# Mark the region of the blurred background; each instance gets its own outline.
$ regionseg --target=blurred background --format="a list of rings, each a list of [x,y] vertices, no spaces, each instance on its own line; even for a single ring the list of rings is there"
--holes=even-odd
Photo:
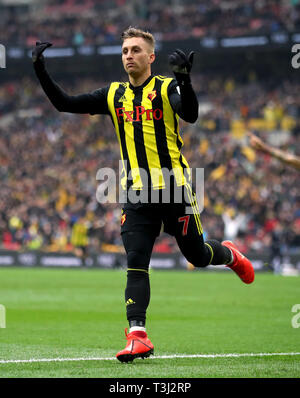
[[[63,265],[120,266],[124,260],[120,231],[121,208],[119,204],[99,204],[96,198],[97,186],[96,173],[102,167],[119,168],[119,147],[110,118],[105,116],[73,115],[56,111],[45,96],[35,76],[31,61],[31,51],[37,40],[53,42],[53,46],[45,52],[48,72],[70,94],[86,93],[116,80],[126,81],[120,58],[121,48],[120,33],[130,25],[151,31],[157,40],[157,60],[153,68],[154,73],[172,76],[167,61],[168,54],[177,48],[196,51],[192,73],[192,81],[199,100],[200,117],[194,126],[181,122],[181,132],[184,142],[183,153],[192,168],[204,168],[205,186],[204,209],[200,215],[206,238],[231,239],[253,260],[257,269],[281,272],[285,266],[297,272],[300,268],[300,207],[299,172],[250,147],[245,133],[249,129],[267,143],[300,156],[300,70],[292,66],[292,46],[300,41],[300,0],[239,0],[233,1],[207,0],[101,0],[0,0],[0,43],[6,47],[6,68],[0,71],[0,264],[57,265],[64,254]],[[154,267],[186,267],[173,238],[161,233],[154,248]]]

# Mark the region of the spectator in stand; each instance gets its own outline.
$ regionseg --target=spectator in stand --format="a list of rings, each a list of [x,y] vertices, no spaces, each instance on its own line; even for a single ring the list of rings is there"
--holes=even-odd
[[[229,208],[222,214],[222,218],[224,223],[224,238],[227,240],[235,241],[236,238],[240,230],[247,224],[246,219],[247,221],[247,216],[244,214],[235,214],[236,212],[234,208]]]
[[[250,138],[250,142],[251,146],[257,150],[261,151],[279,160],[285,164],[294,168],[298,170],[300,170],[300,157],[295,155],[271,146],[264,143],[261,139],[250,132],[248,132]]]

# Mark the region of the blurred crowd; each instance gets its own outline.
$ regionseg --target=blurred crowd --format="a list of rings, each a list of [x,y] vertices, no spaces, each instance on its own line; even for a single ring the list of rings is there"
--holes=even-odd
[[[43,249],[51,251],[73,251],[76,247],[93,253],[101,250],[122,251],[120,232],[121,206],[117,203],[100,204],[97,195],[100,184],[96,177],[98,169],[106,167],[119,171],[119,145],[109,117],[100,115],[77,115],[57,112],[49,102],[36,80],[24,78],[0,85],[0,175],[1,185],[0,208],[0,247],[8,249]],[[280,82],[269,79],[260,82],[252,72],[246,81],[240,82],[232,76],[223,77],[218,75],[193,75],[193,81],[200,103],[200,117],[194,126],[181,122],[181,134],[185,143],[183,152],[192,169],[204,167],[204,198],[201,215],[205,238],[233,239],[246,254],[250,250],[263,251],[267,248],[285,248],[290,251],[300,247],[300,209],[299,172],[266,155],[255,152],[249,145],[245,132],[249,129],[270,143],[292,152],[300,154],[300,112],[299,81],[284,79]],[[58,81],[69,94],[77,94],[91,91],[108,83],[94,79],[88,79]],[[175,239],[163,233],[157,240],[154,251],[165,252],[178,252]]]
[[[37,40],[50,40],[57,46],[75,45],[76,46],[109,44],[119,40],[122,31],[131,25],[150,31],[160,40],[174,40],[191,38],[233,36],[252,34],[264,34],[278,32],[293,32],[300,29],[300,0],[239,0],[235,1],[229,0],[137,0],[52,0],[37,3],[34,8],[18,12],[18,8],[10,7],[1,9],[0,36],[5,44],[32,47]]]

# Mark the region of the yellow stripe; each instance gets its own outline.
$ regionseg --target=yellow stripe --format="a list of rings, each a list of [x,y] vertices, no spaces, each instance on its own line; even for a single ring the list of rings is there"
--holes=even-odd
[[[199,211],[196,200],[193,197],[193,193],[191,195],[189,191],[191,191],[192,193],[191,187],[188,185],[186,185],[187,191],[189,197],[190,203],[192,207],[193,212],[199,235],[203,235],[203,231],[200,218]]]
[[[116,91],[121,83],[116,82],[112,82],[110,86],[107,97],[108,107],[113,120],[114,125],[120,148],[120,152],[122,161],[122,165],[124,174],[124,176],[121,181],[122,186],[125,190],[127,178],[125,165],[124,162],[124,157],[121,142],[120,136],[119,125],[114,105],[114,99]]]
[[[190,204],[192,207],[194,217],[198,231],[199,235],[201,234],[199,228],[198,220],[197,219],[195,213],[194,207],[192,203],[192,199],[191,198],[188,189],[187,192],[189,199]]]
[[[134,127],[132,122],[126,122],[126,115],[124,115],[124,122],[125,138],[128,155],[131,167],[131,173],[133,181],[132,189],[141,189],[143,186],[140,174],[139,164],[138,163],[136,151],[136,147],[134,139]],[[123,102],[123,106],[125,107],[126,111],[134,111],[133,105],[134,95],[133,91],[129,88],[128,84],[124,94],[127,100]]]
[[[198,212],[198,208],[194,205],[191,206],[194,206],[195,212],[195,216],[198,221],[199,228],[201,236],[203,234],[203,230],[201,222],[200,216]]]
[[[147,120],[146,113],[142,117],[142,126],[144,138],[144,142],[146,154],[150,172],[153,187],[158,188],[164,188],[165,184],[160,161],[157,148],[156,136],[154,132],[154,124],[153,115],[149,118],[152,120]],[[143,90],[143,95],[141,105],[146,109],[152,109],[152,101],[146,96],[153,91],[156,80],[154,77],[149,83]]]
[[[170,78],[166,78],[161,80],[163,81],[161,88],[161,93],[163,105],[163,113],[164,121],[166,132],[167,144],[172,164],[172,167],[177,184],[180,186],[184,185],[185,181],[183,172],[182,167],[179,161],[179,157],[180,155],[177,144],[177,132],[175,128],[174,116],[177,121],[177,127],[179,122],[179,118],[177,114],[174,115],[174,112],[169,101],[167,92],[169,84],[173,80]]]
[[[135,269],[129,268],[127,268],[127,271],[141,271],[147,273],[149,273],[148,270],[142,269],[137,269],[133,268]]]
[[[134,131],[133,124],[125,121],[127,116],[124,113],[123,117],[124,121],[123,125],[125,134],[125,143],[127,150],[128,155],[131,168],[131,173],[133,180],[133,189],[142,189],[142,183],[139,170],[134,139]],[[119,125],[114,104],[114,99],[116,91],[119,87],[120,83],[118,82],[112,82],[108,94],[108,105],[110,112],[112,116],[119,143],[122,160],[123,169],[125,172],[124,157],[121,142]],[[124,93],[122,97],[124,97],[123,106],[127,111],[133,111],[133,101],[134,95],[131,89],[129,89],[129,83],[126,83],[126,87]],[[123,187],[126,187],[126,183],[127,177],[126,172],[125,175],[122,179],[121,183]]]
[[[198,205],[198,203],[194,194],[192,195],[194,200],[195,205],[194,205],[195,207],[196,215],[198,219],[200,227],[201,233],[202,234],[203,234],[203,230],[200,216],[200,211]]]
[[[209,244],[205,242],[205,246],[206,244],[209,248],[211,252],[211,257],[208,265],[210,265],[212,261],[214,254],[213,250],[211,246],[210,244],[209,246]]]
[[[171,106],[167,93],[168,87],[172,80],[171,78],[160,79],[163,80],[161,91],[163,103],[164,119],[166,130],[167,142],[168,148],[172,163],[172,166],[177,184],[181,186],[187,183],[184,173],[180,160],[180,154],[182,157],[182,162],[186,167],[187,172],[190,179],[190,171],[188,163],[178,148],[177,141],[178,138],[183,146],[183,141],[179,133],[179,116],[175,114]],[[176,120],[176,125],[175,122],[174,117]]]
[[[199,225],[201,232],[201,234],[203,234],[203,230],[200,217],[200,212],[196,198],[190,186],[191,185],[188,185],[188,189],[190,189],[192,198],[193,198],[193,200],[195,211],[196,216],[198,220]]]

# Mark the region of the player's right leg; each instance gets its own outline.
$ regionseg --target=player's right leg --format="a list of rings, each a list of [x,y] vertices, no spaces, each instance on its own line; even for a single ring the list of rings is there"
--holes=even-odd
[[[231,241],[223,241],[222,244],[224,246],[231,250],[233,256],[233,260],[226,266],[228,267],[234,271],[240,278],[243,282],[247,284],[251,284],[254,280],[255,276],[255,273],[252,265],[248,258],[243,255]]]
[[[238,251],[235,245],[231,242],[226,241],[222,243],[216,240],[212,239],[204,241],[203,236],[203,232],[197,202],[194,193],[190,193],[190,204],[189,209],[193,209],[188,214],[186,206],[173,206],[176,212],[172,216],[174,221],[172,226],[176,240],[181,251],[188,261],[196,267],[205,267],[209,265],[224,265],[232,269],[240,278],[244,283],[249,284],[253,282],[254,278],[254,270],[250,261]]]
[[[249,259],[239,252],[236,246],[231,242],[227,241],[221,242],[212,239],[204,241],[203,238],[193,226],[193,220],[186,235],[178,234],[175,236],[179,247],[182,253],[190,263],[197,267],[205,267],[209,265],[224,265],[234,271],[244,283],[249,284],[253,282],[255,275],[253,267]]]

